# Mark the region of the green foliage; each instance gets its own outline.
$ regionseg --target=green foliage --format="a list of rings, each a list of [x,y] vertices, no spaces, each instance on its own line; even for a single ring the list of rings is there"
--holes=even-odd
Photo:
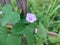
[[[42,39],[46,41],[47,40],[47,36],[45,27],[43,26],[41,22],[39,22],[38,29],[38,34],[40,37]]]
[[[4,27],[0,27],[0,44],[3,45],[18,45],[22,43],[20,43],[21,41],[20,36],[15,35],[11,34],[7,34],[6,29]]]
[[[1,21],[0,24],[1,22],[0,27],[0,45],[24,45],[22,44],[26,45],[24,44],[29,45],[45,45],[43,44],[50,45],[60,45],[59,41],[60,43],[60,1],[58,0],[33,0],[35,1],[31,0],[27,0],[28,2],[28,10],[30,13],[34,13],[37,17],[37,21],[33,23],[29,23],[26,21],[26,17],[24,17],[24,14],[22,18],[19,17],[23,15],[20,15],[19,11],[17,7],[16,1],[15,0],[11,0],[11,3],[12,5],[7,4],[2,7],[1,5],[0,8],[0,9],[3,13],[1,19],[0,17]],[[48,36],[47,34],[47,30],[57,33],[59,35],[56,37]],[[14,28],[9,27],[10,25],[7,26],[8,23],[9,25],[9,23],[13,24],[11,26]],[[37,28],[37,33],[35,33],[35,30],[33,29]]]
[[[11,22],[9,23],[15,24],[20,20],[20,16],[18,12],[15,12],[13,11],[11,6],[10,5],[6,5],[2,8],[3,12],[3,17],[2,22],[2,26],[4,26],[8,23]]]
[[[45,29],[49,30],[49,31],[55,32],[59,34],[59,31],[60,31],[60,26],[57,26],[60,25],[60,4],[59,3],[60,1],[59,0],[34,0],[34,1],[33,0],[28,0],[28,10],[29,10],[29,12],[36,14],[37,17],[38,17],[38,20],[40,20],[40,22],[41,22],[44,28]],[[60,39],[58,34],[58,38],[57,39],[55,37],[50,37],[50,36],[48,36],[49,37],[47,40],[48,40],[48,45],[58,45],[59,43],[56,43],[56,42],[60,42],[60,41],[56,41]],[[42,34],[46,35],[44,33],[41,33],[44,32],[43,28],[41,27],[41,25],[40,26],[39,29],[40,31],[39,31],[42,38],[43,35]],[[41,31],[40,29],[42,29],[42,32]],[[41,27],[41,28],[40,27]],[[55,44],[56,43],[56,44]]]

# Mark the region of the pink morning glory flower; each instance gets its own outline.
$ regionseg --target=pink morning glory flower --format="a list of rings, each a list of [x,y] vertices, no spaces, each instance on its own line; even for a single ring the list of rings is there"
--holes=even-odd
[[[30,22],[31,23],[35,22],[37,20],[35,15],[30,13],[27,13],[26,17],[26,21]]]

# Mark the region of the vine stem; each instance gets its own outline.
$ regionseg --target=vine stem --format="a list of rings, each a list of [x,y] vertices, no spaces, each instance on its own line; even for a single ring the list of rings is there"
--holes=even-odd
[[[57,33],[51,32],[47,30],[47,35],[52,36],[53,36],[57,37],[59,35]]]

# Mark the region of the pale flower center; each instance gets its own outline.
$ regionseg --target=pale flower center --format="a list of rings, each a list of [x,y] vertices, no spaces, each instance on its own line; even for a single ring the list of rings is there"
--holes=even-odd
[[[30,18],[29,16],[29,20],[32,20],[31,16]]]

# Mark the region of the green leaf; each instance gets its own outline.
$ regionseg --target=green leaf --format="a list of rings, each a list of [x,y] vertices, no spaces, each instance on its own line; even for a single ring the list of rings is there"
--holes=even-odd
[[[18,23],[15,28],[16,29],[12,30],[14,35],[15,34],[19,34],[17,35],[22,34],[24,34],[26,36],[27,44],[28,45],[32,45],[30,44],[34,45],[34,38],[33,29],[34,31],[33,25],[31,28],[31,25],[27,25],[27,27],[25,24],[25,26],[21,23],[22,24]]]
[[[7,34],[5,33],[1,34],[0,32],[0,41],[1,45],[5,45],[6,40],[7,38]]]
[[[41,38],[42,39],[46,41],[47,39],[47,34],[46,29],[41,22],[40,24],[39,22],[38,29],[38,34]]]
[[[12,29],[12,33],[15,34],[21,34],[21,30],[22,32],[25,28],[26,27],[25,24],[24,24],[19,21],[20,22],[16,23],[15,27]]]
[[[1,26],[0,27],[0,42],[1,44],[0,45],[5,45],[5,42],[7,38],[7,34],[5,28]]]
[[[11,0],[12,6],[14,7],[18,6],[16,4],[16,0]]]
[[[3,8],[3,14],[4,12],[3,16],[4,14],[2,21],[2,26],[4,26],[8,23],[16,24],[20,19],[20,14],[17,12],[13,12],[12,7],[9,5],[5,5]]]
[[[21,43],[21,37],[16,35],[16,36],[9,34],[0,34],[0,43],[3,45],[20,45]]]
[[[6,43],[6,45],[20,45],[21,43],[21,37],[19,36],[15,36],[10,34],[7,38]]]
[[[24,33],[26,35],[26,39],[27,39],[27,45],[34,45],[34,35],[33,35],[33,31],[34,29],[30,28],[30,26],[26,27],[26,29],[24,30]],[[26,30],[26,31],[25,31]]]
[[[49,36],[48,39],[51,43],[56,43],[57,41],[56,37],[53,37]]]
[[[2,8],[3,13],[5,14],[9,14],[12,10],[12,6],[7,4]]]
[[[36,45],[43,45],[43,43],[42,39],[38,39]]]
[[[11,22],[9,23],[16,24],[20,19],[20,18],[19,14],[15,12],[11,12],[11,13],[4,16],[2,20],[2,26],[4,26],[8,23]]]
[[[57,37],[57,42],[60,42],[60,31]]]
[[[13,8],[13,10],[17,12],[18,8],[16,2],[16,0],[11,0],[11,4]]]
[[[0,27],[0,42],[1,44],[0,45],[20,45],[21,43],[21,37],[18,35],[9,34],[7,33],[5,28],[4,27]]]

